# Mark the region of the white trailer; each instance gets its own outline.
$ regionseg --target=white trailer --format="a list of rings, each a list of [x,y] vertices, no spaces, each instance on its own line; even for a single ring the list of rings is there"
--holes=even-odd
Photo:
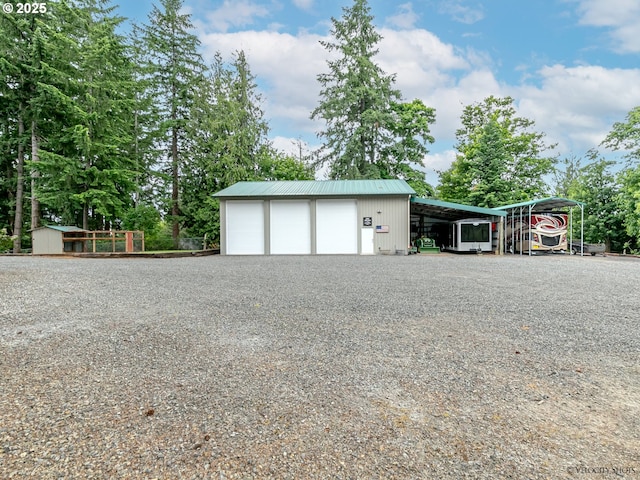
[[[470,218],[472,219],[464,219],[451,222],[449,226],[448,243],[445,247],[446,250],[458,252],[492,252],[492,221],[485,219]]]

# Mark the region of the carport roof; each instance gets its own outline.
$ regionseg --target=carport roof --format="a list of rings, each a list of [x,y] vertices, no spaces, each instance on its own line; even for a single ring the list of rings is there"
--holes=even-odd
[[[506,212],[500,210],[466,205],[427,198],[412,197],[411,200],[412,207],[417,206],[420,210],[424,209],[426,211],[421,213],[425,213],[435,218],[439,218],[445,220],[458,220],[468,218],[471,213],[485,217],[490,216],[506,217]]]
[[[392,179],[378,180],[338,180],[316,181],[281,181],[239,182],[214,194],[214,197],[293,197],[316,196],[345,196],[378,195],[412,195],[416,193],[404,180]]]
[[[585,203],[569,199],[558,197],[548,197],[546,198],[540,199],[503,206],[497,207],[495,208],[499,210],[510,210],[522,207],[531,207],[531,212],[542,212],[562,208],[578,206],[584,206]]]

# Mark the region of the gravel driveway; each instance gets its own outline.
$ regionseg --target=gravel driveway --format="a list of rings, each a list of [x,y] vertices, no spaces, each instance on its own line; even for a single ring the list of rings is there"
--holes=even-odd
[[[103,259],[0,257],[0,478],[212,478],[344,479],[531,478],[640,478],[640,260],[563,256],[526,257],[446,254],[429,256],[207,257],[168,259]]]

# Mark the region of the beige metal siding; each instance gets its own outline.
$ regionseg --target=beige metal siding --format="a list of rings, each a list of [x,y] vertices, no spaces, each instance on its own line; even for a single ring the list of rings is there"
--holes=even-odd
[[[361,228],[368,228],[363,226],[363,221],[364,217],[371,217],[374,231],[374,254],[394,254],[400,251],[406,254],[409,243],[409,201],[408,197],[375,197],[371,198],[358,198],[358,210],[359,234],[358,243],[361,244]],[[376,226],[388,226],[388,233],[375,233]]]
[[[226,225],[227,220],[226,211],[226,201],[220,198],[219,214],[220,212],[220,252],[222,255],[226,255],[226,251],[227,247],[226,243],[226,230],[227,232]]]
[[[386,254],[407,253],[409,242],[409,197],[403,196],[357,197],[357,248],[358,254],[362,254],[362,228],[369,228],[374,230],[374,242],[373,254]],[[221,219],[221,253],[224,255],[228,254],[229,248],[227,241],[228,226],[227,207],[228,200],[221,200],[220,205]],[[316,214],[317,198],[307,198],[310,202],[310,222],[311,254],[317,254],[317,235],[316,228],[317,218]],[[263,199],[265,207],[265,221],[264,236],[265,254],[270,254],[270,203],[271,199]],[[375,233],[376,226],[388,226],[388,233]],[[371,217],[372,221],[371,227],[363,227],[363,217]],[[350,197],[342,197],[346,200]]]

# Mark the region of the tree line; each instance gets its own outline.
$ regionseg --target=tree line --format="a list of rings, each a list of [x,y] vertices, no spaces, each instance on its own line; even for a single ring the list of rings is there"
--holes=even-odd
[[[18,253],[29,238],[25,231],[49,223],[80,225],[85,229],[106,230],[113,228],[142,229],[150,240],[163,228],[171,233],[174,248],[183,230],[188,235],[215,239],[219,229],[218,208],[211,194],[240,180],[277,179],[313,179],[313,169],[300,159],[276,151],[270,143],[255,80],[242,50],[226,64],[218,53],[211,65],[205,65],[198,51],[199,45],[189,15],[182,13],[182,0],[161,0],[152,10],[146,24],[136,25],[128,36],[120,33],[124,18],[117,15],[114,7],[104,0],[48,1],[46,13],[0,15],[0,73],[4,79],[0,92],[0,226],[14,236],[13,250]]]
[[[437,112],[418,99],[407,101],[395,86],[395,75],[384,72],[374,60],[381,37],[376,30],[367,0],[354,0],[340,18],[332,18],[331,40],[321,43],[332,54],[325,73],[318,74],[319,100],[310,117],[325,125],[318,135],[323,144],[318,150],[294,156],[277,151],[269,140],[269,126],[262,109],[263,100],[243,50],[238,50],[228,62],[218,52],[209,66],[204,63],[189,14],[182,12],[183,0],[159,0],[143,24],[134,24],[130,33],[122,34],[124,20],[107,0],[58,0],[47,2],[47,13],[0,15],[0,143],[0,229],[12,235],[14,253],[29,243],[27,231],[47,223],[72,224],[95,230],[142,229],[151,244],[168,234],[175,249],[181,236],[219,238],[219,212],[214,193],[242,180],[311,180],[320,168],[332,179],[403,178],[421,195],[473,205],[491,207],[556,194],[587,202],[585,241],[606,241],[615,248],[637,248],[640,237],[640,171],[635,163],[640,153],[640,110],[632,110],[625,122],[615,123],[604,145],[630,152],[625,167],[613,174],[613,165],[594,150],[584,159],[559,159],[532,121],[518,116],[512,99],[491,97],[464,108],[457,136],[457,157],[449,169],[439,172],[440,184],[435,188],[426,182],[423,161],[434,138],[429,131]]]

